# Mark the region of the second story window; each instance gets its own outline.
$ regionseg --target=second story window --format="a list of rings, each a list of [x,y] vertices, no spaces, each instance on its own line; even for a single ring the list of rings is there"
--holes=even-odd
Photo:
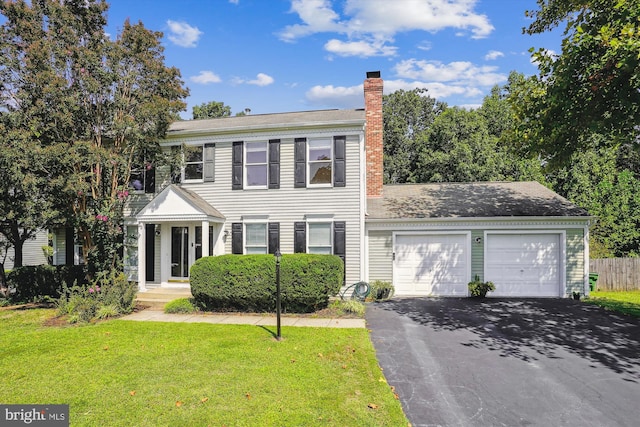
[[[215,143],[205,143],[204,145],[188,146],[182,146],[182,156],[183,166],[181,170],[172,170],[172,183],[184,182],[215,182],[215,153],[216,147]],[[172,147],[172,150],[180,150],[180,147]]]
[[[268,141],[248,141],[250,142],[236,141],[232,142],[232,190],[255,189],[280,189],[280,139],[272,139]]]
[[[191,147],[185,147],[184,154],[184,181],[195,180],[203,180],[203,146],[193,146]]]
[[[328,139],[312,139],[308,141],[308,153],[309,185],[332,185],[332,145],[331,140],[327,138]]]
[[[246,142],[245,153],[246,158],[245,163],[245,174],[246,178],[245,182],[247,187],[257,187],[266,188],[267,186],[268,167],[267,152],[267,142]]]

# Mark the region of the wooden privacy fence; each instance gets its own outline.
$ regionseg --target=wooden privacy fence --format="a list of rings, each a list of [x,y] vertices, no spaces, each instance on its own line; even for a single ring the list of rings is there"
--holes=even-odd
[[[597,290],[608,291],[621,291],[636,290],[640,289],[640,258],[610,258],[606,259],[591,259],[589,264],[590,266],[590,273],[598,273]]]

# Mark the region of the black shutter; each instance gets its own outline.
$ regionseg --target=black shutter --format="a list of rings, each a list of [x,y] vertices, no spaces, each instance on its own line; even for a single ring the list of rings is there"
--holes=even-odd
[[[144,189],[145,193],[155,193],[155,167],[153,166],[147,169],[145,165],[144,178]]]
[[[151,282],[155,280],[154,273],[155,268],[154,264],[155,258],[155,224],[145,224],[145,276],[146,280]]]
[[[65,228],[65,265],[74,265],[75,261],[75,237],[74,228],[70,227]]]
[[[237,141],[233,142],[232,163],[232,190],[241,190],[243,187],[243,141]]]
[[[306,138],[295,138],[295,168],[294,177],[295,175],[294,184],[294,188],[302,188],[306,187]]]
[[[215,182],[215,143],[209,143],[204,145],[203,162],[203,178],[204,182]]]
[[[280,139],[274,139],[269,141],[269,161],[268,181],[269,179],[268,188],[271,189],[280,189]]]
[[[346,183],[346,164],[345,160],[346,154],[346,136],[335,136],[334,139],[334,187],[345,187]]]
[[[279,249],[280,245],[280,228],[279,223],[268,223],[268,254],[275,254],[278,249]]]
[[[232,223],[232,254],[243,254],[243,223]]]
[[[333,250],[334,255],[336,255],[340,257],[345,265],[345,277],[342,277],[344,281],[346,277],[346,265],[345,261],[346,249],[346,223],[343,221],[338,221],[333,223],[333,227],[334,231]]]
[[[294,222],[294,253],[306,253],[306,222]]]

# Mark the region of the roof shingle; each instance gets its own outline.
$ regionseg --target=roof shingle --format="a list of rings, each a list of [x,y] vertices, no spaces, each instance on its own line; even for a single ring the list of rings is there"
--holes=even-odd
[[[536,182],[476,182],[474,183],[444,183],[384,185],[382,198],[368,198],[368,219],[436,218],[530,217],[589,217],[588,212],[565,199],[551,190]]]

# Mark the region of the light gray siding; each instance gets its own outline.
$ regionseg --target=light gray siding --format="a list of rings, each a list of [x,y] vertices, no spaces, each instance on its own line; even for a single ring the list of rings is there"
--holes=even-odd
[[[484,230],[472,230],[471,233],[471,277],[472,281],[477,274],[481,280],[484,280]]]
[[[584,236],[584,229],[568,229],[566,232],[566,252],[567,256],[566,267],[566,292],[569,296],[574,292],[579,292],[584,295],[585,287],[585,259]]]
[[[369,283],[378,280],[392,282],[393,278],[393,240],[391,231],[370,231],[368,234],[368,249]]]
[[[36,234],[35,238],[25,241],[23,248],[23,266],[32,265],[36,265],[47,264],[47,260],[44,254],[42,247],[48,245],[48,235],[46,231],[42,230]],[[6,270],[10,270],[14,268],[14,258],[15,254],[13,248],[9,248],[6,254],[6,258],[4,262],[4,267]],[[0,259],[4,259],[5,254],[0,252]]]

